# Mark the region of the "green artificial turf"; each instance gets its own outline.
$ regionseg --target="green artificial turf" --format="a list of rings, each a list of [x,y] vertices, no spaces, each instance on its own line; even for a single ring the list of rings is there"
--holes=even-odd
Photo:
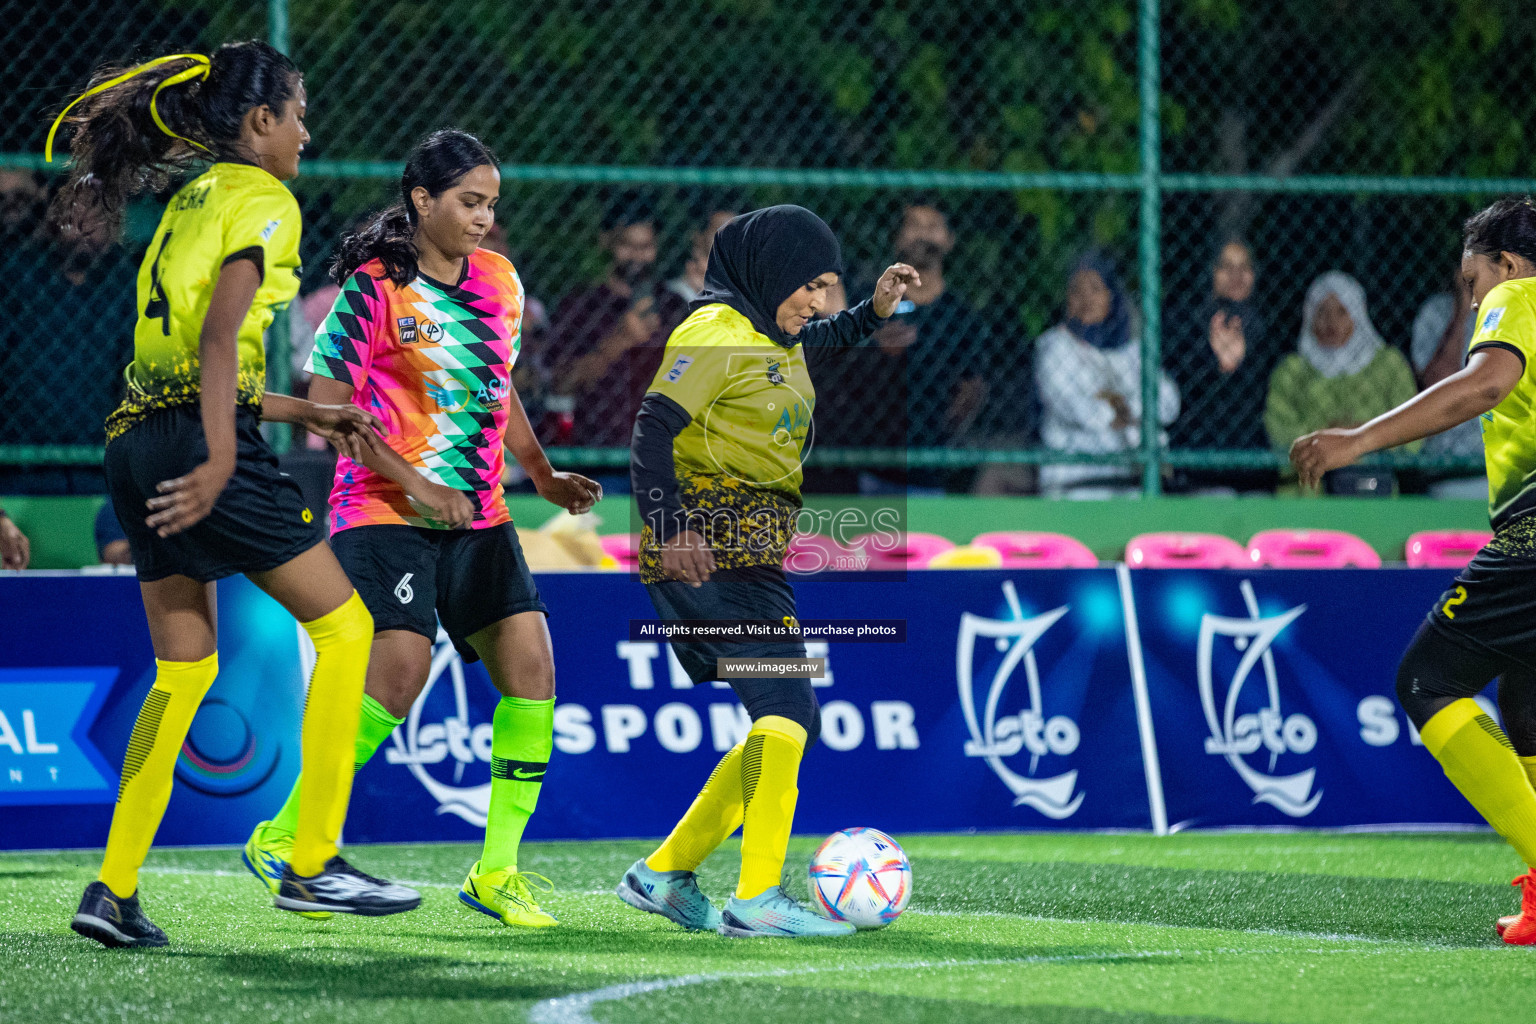
[[[1383,1021],[1405,1024],[1519,1020],[1536,995],[1536,948],[1507,948],[1492,933],[1493,918],[1517,909],[1514,854],[1492,835],[1194,834],[1174,836],[1049,834],[903,837],[914,864],[913,906],[895,926],[846,940],[742,941],[685,932],[620,904],[610,889],[627,865],[650,848],[644,843],[548,843],[525,847],[523,868],[549,875],[560,889],[546,904],[563,922],[548,932],[512,932],[458,904],[455,892],[476,850],[462,845],[352,847],[350,857],[366,870],[418,884],[426,895],[421,910],[392,918],[309,922],[273,909],[232,850],[156,850],[141,881],[145,906],[172,938],[169,950],[108,951],[72,934],[67,923],[99,860],[96,853],[0,854],[0,1020],[6,1021],[471,1022],[785,1022],[843,1021],[1078,1024]],[[735,872],[734,844],[704,866],[704,889],[723,899]],[[796,839],[790,859],[797,877],[815,841]]]

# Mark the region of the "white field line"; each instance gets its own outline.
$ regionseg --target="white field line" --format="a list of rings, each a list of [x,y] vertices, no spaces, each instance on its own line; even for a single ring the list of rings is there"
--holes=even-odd
[[[756,979],[800,977],[819,974],[948,969],[993,966],[1023,966],[1097,962],[1111,960],[1146,960],[1229,955],[1262,956],[1282,955],[1289,951],[1259,950],[1201,949],[1197,950],[1165,950],[1009,958],[895,962],[687,975],[620,984],[546,1000],[531,1007],[527,1019],[530,1024],[597,1024],[590,1011],[597,1005],[668,989]],[[1354,952],[1350,950],[1317,950],[1308,952]]]

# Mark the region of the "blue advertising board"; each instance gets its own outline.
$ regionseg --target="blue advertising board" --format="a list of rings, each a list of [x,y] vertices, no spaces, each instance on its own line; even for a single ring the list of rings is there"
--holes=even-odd
[[[1430,606],[1449,583],[1445,572],[1399,569],[1221,572],[1162,570],[1131,573],[1169,827],[1234,826],[1354,826],[1414,823],[1480,823],[1482,819],[1447,781],[1393,697],[1397,663]],[[1497,719],[1492,700],[1483,700]]]
[[[810,582],[796,587],[801,618],[906,619],[908,642],[813,645],[810,654],[828,658],[828,676],[816,682],[823,713],[822,741],[807,753],[801,774],[796,826],[815,833],[871,822],[895,830],[1151,827],[1115,572],[1109,570],[915,573],[904,582]],[[557,663],[556,749],[529,838],[665,835],[723,753],[744,737],[750,724],[726,683],[693,686],[664,643],[630,641],[629,621],[656,617],[642,586],[631,577],[555,574],[540,576]],[[489,798],[490,723],[497,696],[480,665],[463,666],[444,642],[436,648],[430,685],[405,724],[358,775],[346,834],[353,840],[402,840],[431,835],[468,839],[481,834]]]
[[[0,578],[0,848],[54,848],[104,845],[123,758],[138,710],[154,679],[155,664],[136,579],[34,573]],[[217,584],[221,671],[198,712],[177,762],[175,787],[156,842],[174,845],[244,842],[259,809],[278,806],[299,771],[298,731],[304,695],[295,622],[282,608],[242,577]]]
[[[864,823],[899,832],[961,830],[1470,824],[1479,820],[1425,751],[1392,696],[1397,659],[1449,574],[1431,570],[1136,571],[1108,568],[1053,571],[968,570],[913,572],[900,582],[841,577],[796,584],[801,619],[905,619],[906,642],[812,644],[829,669],[818,685],[824,732],[802,768],[797,828],[814,834]],[[663,641],[632,640],[631,620],[655,619],[643,587],[630,575],[540,574],[556,656],[555,751],[529,838],[655,837],[669,830],[721,754],[744,736],[749,724],[726,684],[692,685]],[[0,848],[99,846],[105,839],[124,748],[155,667],[133,578],[6,573],[0,589]],[[177,784],[158,841],[167,844],[238,843],[279,805],[296,775],[305,665],[301,631],[278,606],[245,580],[219,583],[221,670],[178,758]],[[406,721],[358,774],[345,834],[349,841],[475,839],[488,808],[492,716],[497,696],[484,670],[437,644],[428,687]]]

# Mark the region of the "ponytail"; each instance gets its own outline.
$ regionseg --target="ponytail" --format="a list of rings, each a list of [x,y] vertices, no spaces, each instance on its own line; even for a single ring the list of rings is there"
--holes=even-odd
[[[423,188],[434,198],[456,185],[474,168],[486,165],[499,167],[497,157],[478,139],[469,133],[453,129],[443,129],[429,134],[416,145],[406,163],[400,185],[401,201],[384,211],[360,231],[343,236],[330,268],[332,279],[341,285],[365,264],[375,259],[381,260],[387,278],[400,288],[409,284],[418,274],[418,254],[414,240],[419,219],[412,194],[417,187]]]
[[[343,236],[330,268],[333,280],[341,285],[365,264],[374,259],[381,260],[387,278],[402,288],[417,275],[417,251],[413,241],[415,228],[404,204],[397,204],[385,210],[360,230]]]
[[[86,91],[62,110],[49,132],[47,150],[51,160],[53,137],[62,125],[72,129],[70,169],[51,206],[50,224],[62,232],[102,216],[115,237],[126,201],[141,192],[164,190],[173,175],[202,159],[246,159],[239,149],[242,122],[248,110],[264,105],[279,112],[296,92],[300,72],[287,57],[260,40],[224,45],[211,55],[179,54],[155,59],[137,67],[109,67],[99,70]]]

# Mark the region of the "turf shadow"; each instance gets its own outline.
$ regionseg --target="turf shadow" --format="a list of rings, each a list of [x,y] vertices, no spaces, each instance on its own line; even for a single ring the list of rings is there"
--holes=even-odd
[[[527,967],[513,961],[396,953],[363,953],[350,946],[302,951],[243,952],[212,955],[216,969],[227,975],[297,997],[319,994],[345,1000],[536,1001],[607,986],[631,979],[611,974],[567,969]]]
[[[415,928],[394,933],[391,938],[440,942],[448,937],[468,954],[505,955],[509,948],[530,956],[631,956],[643,951],[650,968],[666,972],[668,960],[676,958],[672,969],[685,973],[752,966],[777,964],[784,942],[727,938],[711,933],[687,932],[657,920],[657,928],[617,930],[569,926],[510,937],[505,930],[448,932]],[[910,962],[970,960],[1008,960],[1025,957],[1099,956],[1126,952],[1124,947],[1097,943],[1039,946],[936,935],[932,932],[906,928],[898,924],[887,929],[862,933],[854,938],[794,939],[793,948],[813,957],[835,952],[841,961],[855,963],[861,959]]]
[[[728,985],[708,985],[667,990],[594,1006],[593,1017],[607,1024],[686,1024],[714,1020],[750,1020],[755,1024],[803,1024],[807,1021],[878,1021],[882,1024],[1146,1024],[1238,1024],[1225,1019],[1205,1016],[1165,1015],[1057,1005],[1027,1006],[1000,1006],[962,1000],[898,996],[842,990],[734,982]]]
[[[1517,898],[1508,886],[1431,881],[1272,873],[1177,869],[1064,862],[1017,864],[930,859],[917,865],[913,907],[926,911],[997,912],[1044,917],[1225,929],[1293,931],[1415,941],[1452,946],[1498,945],[1491,926],[1499,915],[1516,912]]]

